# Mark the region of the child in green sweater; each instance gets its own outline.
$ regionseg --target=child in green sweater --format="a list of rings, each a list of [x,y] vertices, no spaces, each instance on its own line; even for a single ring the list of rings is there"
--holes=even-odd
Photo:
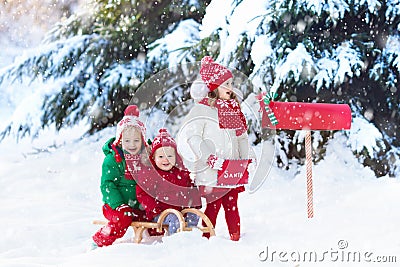
[[[130,105],[125,110],[123,119],[117,125],[116,137],[108,140],[103,147],[103,151],[105,156],[102,166],[101,186],[100,187],[104,204],[102,208],[104,216],[108,220],[108,224],[97,231],[93,237],[96,246],[106,246],[110,245],[117,239],[123,236],[133,220],[137,221],[141,221],[145,220],[145,214],[136,197],[136,184],[135,177],[141,169],[145,167],[147,156],[146,150],[145,134],[146,130],[144,124],[138,119],[139,111],[136,105]]]

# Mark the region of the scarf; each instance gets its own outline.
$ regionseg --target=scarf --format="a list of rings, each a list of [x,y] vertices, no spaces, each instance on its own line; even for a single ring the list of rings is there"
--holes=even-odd
[[[136,177],[142,169],[141,159],[141,155],[139,154],[140,155],[125,154],[126,167],[125,172],[125,178],[129,180],[133,180],[137,178]]]
[[[239,103],[233,99],[228,100],[216,99],[214,106],[218,111],[218,115],[219,127],[222,129],[236,129],[236,136],[240,136],[247,131],[247,125],[245,117],[241,111]],[[208,98],[204,98],[198,103],[205,105],[210,106],[208,102]]]

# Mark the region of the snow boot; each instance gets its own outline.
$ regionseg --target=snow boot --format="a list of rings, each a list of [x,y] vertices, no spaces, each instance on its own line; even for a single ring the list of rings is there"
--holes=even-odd
[[[240,237],[240,232],[236,232],[238,233],[234,233],[230,234],[230,239],[233,241],[239,241]]]

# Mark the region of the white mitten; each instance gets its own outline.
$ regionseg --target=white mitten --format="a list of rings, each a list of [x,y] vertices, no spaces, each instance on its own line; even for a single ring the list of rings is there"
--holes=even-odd
[[[252,173],[256,171],[257,166],[257,162],[255,158],[252,158],[247,168],[250,173]]]
[[[212,154],[208,157],[207,162],[208,166],[213,169],[220,170],[222,170],[222,167],[225,160],[218,157]]]

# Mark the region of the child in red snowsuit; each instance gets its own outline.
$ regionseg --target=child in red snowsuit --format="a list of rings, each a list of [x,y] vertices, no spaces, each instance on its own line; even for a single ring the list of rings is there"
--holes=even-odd
[[[137,198],[145,210],[148,221],[157,221],[161,212],[169,208],[172,208],[180,211],[185,208],[192,207],[201,208],[201,201],[199,191],[194,185],[190,177],[190,172],[184,168],[183,163],[176,149],[176,142],[169,134],[166,129],[160,129],[158,134],[153,141],[150,156],[150,160],[153,164],[155,170],[145,175],[141,175],[138,179]],[[169,225],[169,234],[175,233],[179,226],[178,218],[173,214],[168,214],[164,222]],[[199,219],[197,215],[188,212],[186,219],[189,227],[196,226]]]

